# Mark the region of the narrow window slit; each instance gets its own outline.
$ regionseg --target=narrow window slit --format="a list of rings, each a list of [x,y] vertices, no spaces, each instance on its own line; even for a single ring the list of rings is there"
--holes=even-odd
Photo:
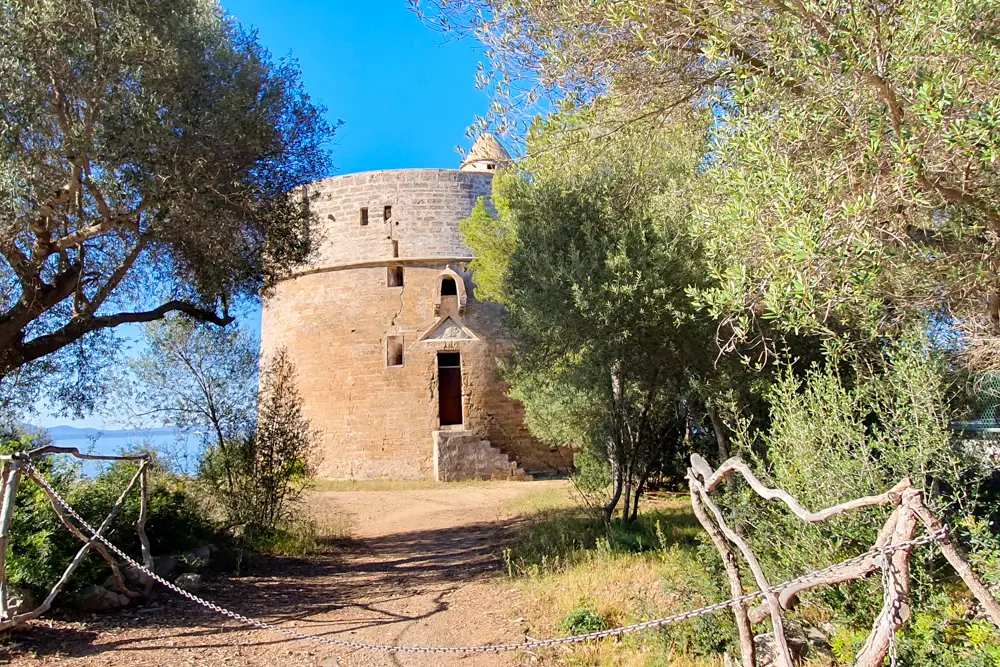
[[[369,222],[368,209],[367,207],[361,207],[360,212],[360,222],[361,226],[367,226]]]
[[[387,287],[402,287],[404,284],[403,267],[396,265],[387,267]]]
[[[388,367],[403,366],[403,335],[391,335],[387,336],[386,351],[386,364]]]

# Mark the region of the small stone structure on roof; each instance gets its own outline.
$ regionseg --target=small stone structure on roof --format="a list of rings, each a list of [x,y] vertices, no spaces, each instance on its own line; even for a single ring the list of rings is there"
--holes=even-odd
[[[500,142],[491,133],[484,133],[478,137],[473,146],[463,161],[460,168],[461,171],[494,171],[510,164],[512,160],[510,155]]]

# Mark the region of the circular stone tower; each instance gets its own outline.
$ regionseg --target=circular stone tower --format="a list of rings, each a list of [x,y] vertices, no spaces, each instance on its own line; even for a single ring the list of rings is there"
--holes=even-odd
[[[459,222],[468,216],[479,197],[490,197],[493,173],[511,159],[495,139],[486,135],[478,140],[460,170],[420,169],[381,171],[332,177],[307,185],[317,228],[309,230],[318,249],[310,265],[278,284],[263,306],[262,353],[265,357],[284,347],[295,366],[305,414],[321,434],[319,475],[326,478],[378,478],[458,480],[480,478],[523,478],[527,473],[567,469],[567,455],[535,441],[524,426],[522,405],[509,398],[496,370],[496,360],[508,344],[499,337],[501,313],[495,305],[475,301],[468,265],[472,257],[459,232]]]

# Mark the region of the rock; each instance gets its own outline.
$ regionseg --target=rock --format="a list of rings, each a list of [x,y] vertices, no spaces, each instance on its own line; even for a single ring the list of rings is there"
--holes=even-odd
[[[39,602],[37,598],[29,589],[16,586],[11,586],[8,591],[7,602],[9,615],[13,616],[31,611],[38,607]]]
[[[181,561],[189,568],[195,571],[203,570],[210,563],[212,552],[208,544],[198,548],[188,551],[181,555]]]
[[[122,570],[123,577],[127,585],[140,586],[144,586],[147,580],[148,576],[133,566],[128,566]]]
[[[806,636],[809,641],[814,642],[827,642],[827,638],[825,634],[819,629],[815,627],[811,627],[806,630]]]
[[[341,664],[338,659],[330,657],[332,658],[327,658],[320,662],[320,667],[340,667]]]
[[[773,633],[766,633],[754,637],[757,667],[770,667],[777,664],[778,650]],[[802,658],[809,652],[809,645],[801,626],[794,622],[785,620],[784,625],[786,642],[794,658]]]
[[[82,611],[97,612],[113,611],[129,604],[129,599],[125,596],[109,590],[102,586],[94,585],[87,588],[82,592],[77,605]]]
[[[157,574],[163,577],[167,577],[175,572],[178,564],[177,560],[174,556],[166,555],[164,556],[158,556],[153,558],[153,562],[154,566],[153,571]]]
[[[108,590],[121,594],[125,592],[120,589],[113,575],[109,575],[103,583],[103,587]],[[123,570],[122,575],[123,581],[124,579],[127,587],[128,584],[128,578]]]
[[[829,636],[822,630],[815,627],[809,627],[804,634],[811,644],[824,646],[829,644]]]
[[[176,585],[185,590],[192,593],[196,593],[201,590],[202,584],[202,578],[200,574],[192,573],[186,573],[179,576],[175,581]]]

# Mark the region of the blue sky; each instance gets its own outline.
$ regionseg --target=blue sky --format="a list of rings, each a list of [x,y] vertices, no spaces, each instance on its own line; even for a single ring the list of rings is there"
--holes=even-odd
[[[457,168],[461,158],[454,146],[471,147],[464,133],[478,115],[485,115],[490,99],[475,87],[476,68],[483,55],[476,41],[447,39],[421,22],[403,0],[222,0],[223,7],[245,26],[256,28],[260,40],[276,58],[290,56],[299,60],[305,87],[314,100],[327,108],[329,122],[344,121],[331,148],[336,174],[381,169],[416,168]],[[106,419],[98,415],[80,421],[43,414],[31,420],[42,426],[65,424],[109,429],[120,425],[113,415]],[[259,333],[260,313],[255,309],[241,323]]]
[[[260,41],[278,58],[290,54],[299,60],[307,92],[328,108],[328,119],[345,121],[332,148],[337,174],[382,169],[430,167],[456,168],[461,158],[453,149],[457,145],[471,146],[464,133],[477,114],[485,114],[490,100],[475,87],[476,65],[483,57],[475,40],[450,41],[421,22],[410,10],[406,0],[281,0],[222,0],[224,8],[246,25],[258,29]]]

